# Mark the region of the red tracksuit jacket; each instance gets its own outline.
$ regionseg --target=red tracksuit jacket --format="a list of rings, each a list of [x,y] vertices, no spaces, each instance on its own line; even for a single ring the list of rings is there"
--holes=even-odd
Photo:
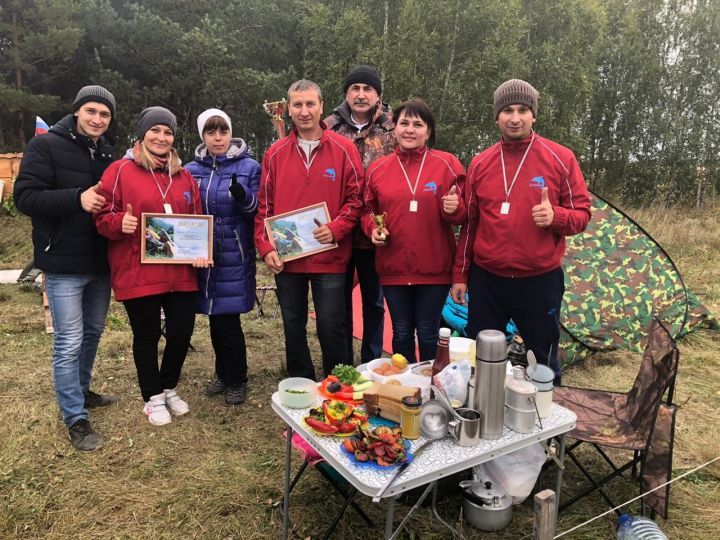
[[[338,248],[286,262],[283,271],[293,273],[345,273],[351,252],[351,232],[360,217],[364,177],[361,158],[353,142],[329,130],[321,123],[323,131],[319,146],[313,150],[307,167],[305,153],[297,145],[297,131],[293,128],[289,136],[273,144],[263,158],[258,210],[255,220],[255,241],[261,259],[274,248],[267,235],[264,223],[265,218],[306,207],[324,201],[327,205],[331,221],[327,224],[338,244]]]
[[[454,283],[467,283],[470,267],[472,262],[489,272],[506,277],[523,277],[543,274],[560,266],[565,250],[565,237],[584,231],[591,217],[589,193],[577,161],[572,150],[533,133],[522,141],[501,141],[477,155],[468,169],[468,185],[465,195],[468,208],[468,222],[462,229],[456,256],[453,278]],[[547,187],[554,214],[553,223],[547,228],[539,228],[532,219],[532,207],[541,203],[542,187]],[[505,216],[500,211],[505,198],[500,149],[502,144],[508,187],[532,138],[534,140],[509,196],[510,210]]]
[[[198,290],[197,269],[188,264],[140,264],[140,255],[142,230],[140,217],[142,213],[164,213],[164,203],[170,204],[174,214],[203,214],[197,182],[184,168],[172,177],[172,183],[163,201],[158,185],[164,190],[168,188],[169,178],[167,173],[154,171],[154,179],[149,171],[136,164],[134,160],[125,158],[111,164],[102,176],[100,194],[105,197],[105,203],[100,211],[93,216],[98,233],[109,239],[108,250],[112,286],[117,301],[121,301],[169,292],[190,292]],[[138,217],[138,226],[134,234],[123,234],[121,224],[128,203],[132,206],[133,214]]]
[[[447,152],[424,148],[418,151],[406,152],[397,148],[395,152],[379,159],[371,164],[366,175],[365,205],[367,209],[362,218],[363,231],[370,237],[375,225],[372,218],[373,213],[387,212],[386,224],[390,234],[388,244],[376,249],[376,267],[382,285],[451,284],[456,244],[452,226],[466,222],[466,208],[463,196],[465,181],[465,171],[457,158]],[[457,210],[451,215],[443,213],[442,199],[453,185],[457,186],[460,204]],[[411,185],[414,186],[425,152],[427,156],[416,189],[417,212],[410,212],[411,191],[400,164],[401,159]]]

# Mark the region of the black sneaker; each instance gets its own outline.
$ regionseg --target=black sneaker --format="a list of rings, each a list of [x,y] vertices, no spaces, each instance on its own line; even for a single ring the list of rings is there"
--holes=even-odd
[[[103,441],[102,437],[98,433],[94,431],[90,423],[87,419],[80,419],[69,428],[69,435],[72,445],[77,449],[83,451],[93,451],[100,447]]]
[[[205,394],[210,397],[219,395],[225,392],[226,386],[223,380],[217,378],[208,385],[205,390]]]
[[[246,390],[246,385],[247,384],[243,383],[238,385],[232,385],[228,386],[225,395],[225,403],[228,405],[238,405],[242,403],[246,400],[247,388]]]
[[[107,395],[101,395],[90,390],[84,395],[85,401],[85,408],[95,408],[99,407],[108,406],[116,402],[117,402],[117,398],[113,396]]]

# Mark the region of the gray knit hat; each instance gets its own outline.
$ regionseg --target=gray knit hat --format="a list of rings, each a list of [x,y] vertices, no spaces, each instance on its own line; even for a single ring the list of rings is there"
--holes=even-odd
[[[83,87],[79,90],[73,103],[73,112],[77,111],[82,105],[88,102],[96,102],[104,104],[110,109],[111,115],[114,119],[116,112],[116,100],[112,93],[103,87],[98,85],[89,85]]]
[[[138,122],[137,133],[140,140],[142,140],[147,131],[152,127],[156,125],[163,125],[169,127],[175,136],[177,129],[177,121],[175,115],[166,108],[158,106],[145,108],[141,113]]]
[[[531,108],[534,117],[537,117],[539,93],[534,87],[525,81],[518,79],[512,79],[503,83],[495,90],[493,100],[494,98],[493,109],[494,118],[496,121],[500,112],[506,106],[518,104],[525,105]]]

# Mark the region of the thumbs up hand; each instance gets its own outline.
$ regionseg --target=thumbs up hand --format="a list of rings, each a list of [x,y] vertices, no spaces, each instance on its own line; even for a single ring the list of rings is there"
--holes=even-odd
[[[128,234],[132,234],[137,230],[138,221],[137,217],[133,216],[133,209],[131,204],[127,204],[126,211],[122,219],[121,227],[123,233]]]
[[[97,184],[92,186],[80,194],[80,201],[82,209],[86,212],[93,214],[97,213],[102,207],[106,199],[96,191],[101,187],[101,181]]]
[[[548,189],[546,186],[542,191],[540,204],[536,205],[532,207],[532,217],[534,222],[538,227],[545,228],[549,227],[553,223],[554,213],[553,207],[550,202],[548,194]]]
[[[453,185],[446,195],[442,196],[443,206],[443,212],[447,214],[453,214],[457,209],[459,205],[459,197],[457,193],[457,185]]]
[[[247,199],[247,194],[243,186],[237,182],[237,174],[233,173],[231,177],[231,183],[229,189],[230,194],[238,203],[242,203]]]

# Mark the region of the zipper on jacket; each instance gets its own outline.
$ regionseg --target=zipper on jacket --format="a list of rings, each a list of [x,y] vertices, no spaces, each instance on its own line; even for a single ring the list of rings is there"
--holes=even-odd
[[[209,177],[208,182],[206,189],[205,202],[205,213],[210,215],[209,206],[209,192],[212,181],[216,167],[216,159],[217,158],[213,157],[213,164],[211,169],[211,173]]]
[[[88,147],[88,148],[90,155],[91,160],[93,161],[95,160],[95,156],[96,148]]]
[[[241,256],[241,259],[244,263],[245,258],[244,253],[239,236],[239,233],[234,229],[233,231],[239,248]]]

